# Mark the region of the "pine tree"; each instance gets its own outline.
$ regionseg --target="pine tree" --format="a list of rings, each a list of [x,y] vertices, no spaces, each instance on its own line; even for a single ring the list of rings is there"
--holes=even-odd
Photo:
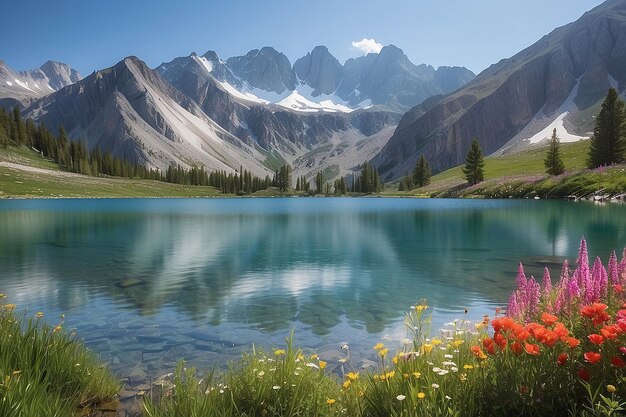
[[[423,154],[422,154],[416,164],[413,174],[413,182],[417,188],[423,187],[430,184],[431,172],[429,164]]]
[[[466,179],[471,186],[479,183],[484,180],[484,164],[485,164],[480,146],[476,138],[472,140],[471,146],[466,159],[466,166],[462,169]]]
[[[322,193],[323,181],[323,176],[322,171],[319,171],[316,175],[315,184],[316,182],[316,194],[320,194]]]
[[[626,146],[626,127],[624,121],[624,103],[619,99],[617,91],[613,88],[609,88],[608,92],[599,114],[596,119],[595,126],[590,146],[587,164],[589,168],[594,168],[624,161]]]
[[[558,175],[562,174],[565,170],[563,162],[561,158],[560,152],[560,148],[559,137],[558,139],[556,128],[554,128],[549,149],[548,149],[544,163],[546,168],[546,172],[550,175]]]

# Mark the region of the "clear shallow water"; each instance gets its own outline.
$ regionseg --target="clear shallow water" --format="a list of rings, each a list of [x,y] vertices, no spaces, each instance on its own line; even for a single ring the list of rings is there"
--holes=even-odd
[[[544,264],[550,267],[556,277],[563,258],[574,262],[581,235],[587,236],[592,256],[600,255],[605,261],[611,250],[626,246],[626,206],[573,203],[561,201],[495,201],[352,198],[337,199],[291,198],[287,199],[130,200],[60,200],[0,201],[0,291],[19,308],[45,312],[48,322],[55,324],[60,313],[66,314],[66,329],[76,328],[79,336],[122,376],[153,377],[170,371],[181,357],[202,369],[235,358],[253,344],[276,348],[294,328],[296,344],[316,350],[330,358],[337,355],[342,341],[350,344],[353,362],[370,356],[373,344],[386,336],[397,342],[404,337],[403,319],[408,307],[425,297],[434,312],[434,328],[468,310],[472,319],[505,305],[513,286],[518,261],[524,262],[529,273],[541,276]],[[131,278],[140,284],[125,288],[120,284]]]

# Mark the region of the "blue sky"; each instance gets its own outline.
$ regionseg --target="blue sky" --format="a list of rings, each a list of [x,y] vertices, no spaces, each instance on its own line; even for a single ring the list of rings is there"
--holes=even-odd
[[[299,0],[170,0],[110,0],[96,2],[92,0],[38,0],[5,4],[3,21],[0,25],[0,58],[16,71],[34,68],[51,59],[68,63],[85,75],[96,69],[109,67],[128,55],[136,55],[152,67],[194,51],[201,54],[210,49],[215,50],[223,59],[268,45],[286,54],[292,62],[304,55],[316,45],[324,44],[342,63],[348,58],[363,55],[360,50],[352,46],[352,42],[368,37],[383,45],[394,44],[401,48],[415,64],[463,65],[478,73],[491,64],[508,57],[533,43],[553,29],[575,20],[585,12],[601,3],[597,0],[526,0],[519,2],[497,0],[317,0],[304,2]]]

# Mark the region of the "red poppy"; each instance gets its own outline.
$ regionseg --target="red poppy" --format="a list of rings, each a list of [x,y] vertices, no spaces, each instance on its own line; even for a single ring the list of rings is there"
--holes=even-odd
[[[601,355],[602,354],[590,351],[584,353],[584,359],[588,362],[592,364],[594,364],[598,363],[601,359]]]
[[[622,359],[616,356],[615,356],[611,358],[611,364],[616,367],[621,368],[625,366],[626,364],[626,362]]]
[[[523,349],[522,345],[518,342],[517,341],[512,343],[509,346],[512,351],[517,355],[519,355],[522,353]]]
[[[605,304],[599,303],[593,303],[593,304],[585,306],[581,309],[581,315],[590,319],[591,319],[595,326],[603,323],[609,320],[610,316],[604,311],[609,307]]]
[[[496,345],[498,345],[501,350],[505,348],[507,344],[507,340],[506,339],[501,333],[498,333],[494,335],[493,340]]]
[[[547,326],[551,326],[552,325],[558,321],[558,317],[554,315],[544,312],[543,314],[542,312],[541,318],[542,322]]]
[[[557,358],[557,364],[560,366],[564,366],[568,359],[568,354],[566,353],[561,353]]]
[[[559,323],[556,323],[553,329],[553,330],[560,339],[562,339],[568,336],[569,332],[563,323],[557,322]]]
[[[604,338],[602,335],[598,334],[591,334],[587,336],[589,337],[588,338],[593,344],[600,345],[604,343]]]
[[[577,372],[578,377],[583,380],[587,382],[589,381],[591,377],[589,373],[586,369],[583,368]]]
[[[601,335],[607,340],[614,340],[618,337],[618,333],[621,333],[622,331],[619,326],[615,325],[609,325],[611,326],[606,326],[600,330]]]
[[[567,337],[565,341],[569,346],[570,348],[574,348],[578,346],[580,343],[581,342],[577,339],[573,337]]]
[[[559,339],[556,333],[552,331],[548,330],[542,337],[540,340],[545,346],[549,347],[553,347]]]
[[[524,328],[519,328],[515,333],[515,338],[519,341],[524,341],[530,336],[530,332]]]
[[[483,346],[487,352],[488,353],[491,355],[495,354],[495,344],[493,339],[489,338],[485,338],[482,342]]]
[[[486,356],[480,347],[476,345],[471,347],[471,350],[475,357],[481,359],[485,359],[486,357]]]
[[[525,343],[525,347],[524,348],[527,353],[534,356],[538,356],[540,352],[539,350],[539,346],[535,344]]]
[[[495,334],[496,333],[500,332],[503,328],[505,330],[509,330],[515,321],[513,319],[509,317],[503,316],[492,320],[492,326],[494,330]]]

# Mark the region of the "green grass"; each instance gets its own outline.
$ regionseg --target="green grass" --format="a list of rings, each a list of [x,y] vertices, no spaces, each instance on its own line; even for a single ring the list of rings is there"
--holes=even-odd
[[[188,186],[149,180],[117,178],[109,177],[93,177],[65,172],[59,165],[42,157],[32,150],[22,147],[10,147],[6,149],[0,149],[0,163],[4,161],[22,166],[47,170],[43,172],[32,172],[26,169],[21,169],[0,165],[0,198],[82,198],[155,197],[212,197],[221,195],[220,191],[212,187]]]
[[[84,346],[66,334],[62,328],[62,317],[58,326],[52,327],[44,324],[40,313],[29,316],[13,314],[14,305],[7,304],[0,307],[0,415],[4,417],[29,417],[34,416],[60,417],[72,416],[80,410],[88,411],[90,407],[115,396],[121,385],[95,358]]]
[[[570,196],[583,197],[590,197],[594,195],[607,195],[612,196],[626,193],[626,164],[593,170],[585,169],[589,145],[589,141],[561,144],[561,154],[567,172],[559,176],[551,177],[545,173],[544,160],[547,148],[543,147],[502,156],[485,158],[485,180],[476,186],[469,186],[464,178],[462,171],[463,166],[458,166],[432,176],[431,185],[408,192],[400,192],[396,190],[387,190],[382,194],[386,196],[451,197],[515,198],[531,198],[537,196],[541,198],[562,198]]]

